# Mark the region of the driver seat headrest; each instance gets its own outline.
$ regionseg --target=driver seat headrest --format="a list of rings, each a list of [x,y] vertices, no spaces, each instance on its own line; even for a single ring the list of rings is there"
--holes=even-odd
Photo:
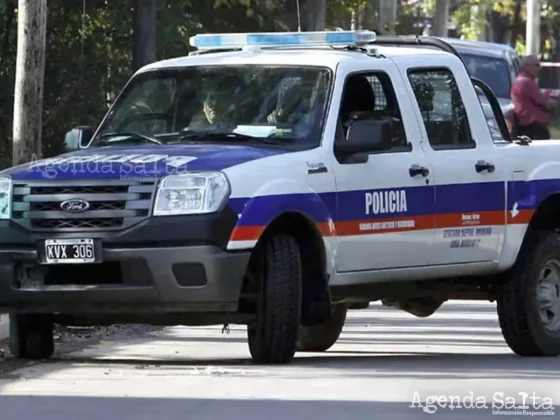
[[[369,81],[363,75],[352,75],[347,81],[342,107],[343,114],[355,112],[371,112],[375,110],[375,95],[372,87]]]

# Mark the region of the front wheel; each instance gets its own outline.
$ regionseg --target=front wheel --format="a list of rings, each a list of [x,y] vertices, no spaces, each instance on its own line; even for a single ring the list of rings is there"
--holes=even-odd
[[[521,356],[545,356],[552,357],[560,355],[560,235],[552,232],[534,233],[534,238],[522,248],[519,257],[508,278],[497,304],[500,326],[505,340],[513,352]]]
[[[288,363],[292,360],[296,350],[297,337],[300,321],[302,293],[302,273],[299,247],[295,239],[287,235],[278,235],[269,239],[264,245],[262,258],[258,274],[259,282],[259,290],[257,296],[257,313],[256,321],[248,326],[248,342],[251,355],[255,363],[264,364],[268,363],[275,364]]]
[[[326,351],[336,343],[343,329],[347,315],[348,305],[345,303],[336,303],[331,306],[331,315],[330,319],[321,324],[309,326],[301,326],[299,331],[298,340],[298,351],[305,352],[322,352]]]

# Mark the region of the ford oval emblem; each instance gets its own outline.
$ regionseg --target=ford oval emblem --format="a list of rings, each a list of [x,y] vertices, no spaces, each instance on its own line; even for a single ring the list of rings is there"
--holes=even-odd
[[[90,205],[87,201],[80,199],[71,199],[65,201],[60,204],[60,208],[64,211],[71,213],[77,213],[84,212],[89,209]]]

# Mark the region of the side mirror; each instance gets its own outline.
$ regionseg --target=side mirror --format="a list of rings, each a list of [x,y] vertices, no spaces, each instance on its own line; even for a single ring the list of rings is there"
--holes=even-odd
[[[67,151],[75,151],[87,147],[93,136],[94,132],[93,128],[89,126],[80,126],[71,130],[66,134],[65,139],[65,146]]]
[[[392,122],[387,120],[358,120],[350,125],[347,132],[346,141],[335,142],[335,152],[345,155],[349,155],[363,153],[369,153],[391,149],[392,145],[391,139],[392,131]]]

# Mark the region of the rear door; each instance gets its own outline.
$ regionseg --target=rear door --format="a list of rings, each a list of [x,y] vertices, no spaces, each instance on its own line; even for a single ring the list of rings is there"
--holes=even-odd
[[[459,60],[451,60],[447,57],[433,56],[431,67],[416,67],[411,63],[406,75],[411,93],[417,100],[416,114],[423,123],[422,132],[428,141],[424,143],[424,149],[434,175],[435,191],[435,234],[433,244],[433,252],[429,260],[430,265],[491,262],[499,259],[505,232],[505,190],[506,168],[501,164],[498,153],[492,141],[479,100],[472,86],[463,82],[468,78]],[[460,74],[462,83],[458,83],[455,74]],[[437,59],[443,61],[438,66]]]

